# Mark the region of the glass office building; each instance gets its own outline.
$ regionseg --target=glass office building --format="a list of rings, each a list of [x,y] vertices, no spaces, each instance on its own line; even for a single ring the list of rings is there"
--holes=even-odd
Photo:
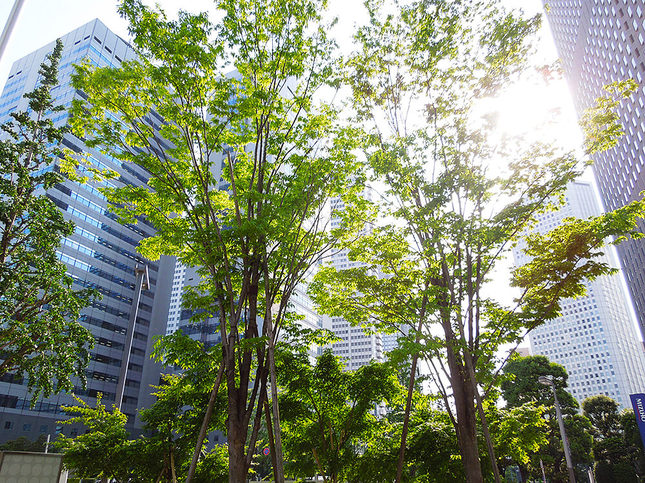
[[[587,294],[581,297],[562,300],[561,316],[548,321],[530,332],[529,337],[533,355],[545,355],[553,362],[563,365],[569,374],[568,391],[581,403],[587,397],[604,394],[617,401],[624,408],[631,407],[629,395],[645,390],[645,352],[638,338],[636,325],[630,313],[628,300],[619,274],[610,276],[604,276],[586,284]],[[567,217],[586,218],[600,214],[600,208],[596,201],[593,188],[590,184],[577,182],[569,184],[565,197],[565,204],[557,211],[540,214],[534,231],[545,234],[560,224]],[[513,251],[516,265],[523,265],[529,260],[522,250],[523,245],[519,244]],[[603,261],[616,268],[617,263],[608,248]]]
[[[640,86],[630,98],[621,101],[618,111],[625,133],[616,147],[595,156],[593,169],[605,208],[613,210],[641,197],[640,193],[645,189],[645,91],[642,86],[645,79],[645,2],[641,0],[544,0],[551,29],[574,100],[579,116],[587,108],[593,105],[598,96],[607,95],[602,86],[633,77]],[[617,249],[641,328],[641,332],[645,333],[645,240],[623,242]],[[641,231],[645,230],[645,223],[640,222]]]
[[[135,250],[140,240],[154,233],[154,228],[143,219],[135,225],[121,225],[111,211],[105,198],[96,187],[67,180],[45,193],[76,226],[75,232],[63,241],[58,255],[67,266],[76,288],[92,287],[102,294],[102,300],[96,300],[82,312],[81,322],[93,332],[95,342],[87,372],[87,387],[76,386],[74,393],[93,406],[99,393],[103,394],[103,403],[109,406],[114,404],[122,365],[128,360],[122,409],[129,417],[128,424],[133,429],[137,409],[150,402],[150,384],[159,382],[159,367],[149,363],[152,335],[164,332],[172,271],[166,278],[160,272],[169,261],[151,262],[142,258]],[[110,31],[97,19],[61,37],[64,47],[59,72],[59,86],[52,91],[56,104],[69,108],[73,99],[84,95],[71,86],[70,77],[74,70],[73,65],[87,59],[96,66],[116,66],[135,55],[128,43]],[[30,408],[30,398],[25,381],[6,375],[0,383],[0,442],[24,436],[34,441],[41,434],[54,434],[57,430],[56,421],[62,419],[61,405],[76,404],[71,395],[61,394],[37,401],[34,409]],[[10,113],[28,108],[23,94],[32,91],[37,84],[39,66],[54,47],[53,42],[14,63],[0,99],[0,122],[8,122]],[[75,153],[88,153],[89,161],[98,167],[110,168],[119,173],[119,178],[110,182],[139,186],[147,183],[148,173],[136,165],[126,164],[90,148],[72,134],[66,134],[61,146]],[[142,292],[134,332],[133,344],[128,358],[125,350],[127,330],[135,293],[135,265],[148,265],[150,287]],[[68,112],[59,112],[53,119],[57,126],[64,125],[68,119]],[[80,428],[65,425],[65,434],[75,434]],[[55,160],[49,169],[58,169]],[[152,121],[162,123],[158,117]]]

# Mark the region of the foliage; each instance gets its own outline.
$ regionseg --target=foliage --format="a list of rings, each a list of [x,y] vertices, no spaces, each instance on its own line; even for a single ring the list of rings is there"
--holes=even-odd
[[[579,122],[585,133],[585,146],[588,153],[592,154],[612,148],[617,144],[617,140],[625,133],[619,119],[616,109],[622,99],[628,98],[638,87],[638,83],[632,79],[614,82],[604,87],[608,95],[597,98],[593,107],[585,111]]]
[[[508,407],[513,408],[528,404],[533,404],[543,407],[546,427],[544,435],[548,442],[540,451],[529,455],[529,460],[517,461],[526,476],[537,479],[541,478],[540,459],[543,461],[547,477],[560,481],[566,481],[568,477],[559,427],[555,412],[552,388],[536,382],[540,376],[548,376],[554,382],[563,417],[571,451],[574,468],[588,466],[592,461],[591,453],[592,445],[592,426],[587,417],[578,414],[578,402],[566,391],[568,375],[563,366],[550,362],[545,356],[531,356],[512,359],[503,369],[505,378],[501,385],[502,395]]]
[[[57,156],[62,156],[58,146],[66,130],[55,126],[49,115],[63,110],[61,106],[54,106],[51,91],[58,85],[57,72],[63,46],[59,40],[54,50],[39,69],[40,82],[34,91],[25,95],[29,100],[28,111],[10,113],[12,120],[1,126],[6,136],[0,143],[0,295],[0,375],[10,372],[26,377],[29,388],[33,390],[33,399],[74,388],[73,377],[79,377],[84,384],[85,378],[84,370],[89,360],[88,349],[93,342],[90,332],[78,322],[80,310],[86,306],[94,291],[73,291],[71,277],[66,274],[66,266],[58,258],[57,251],[62,239],[73,232],[73,223],[66,221],[57,206],[43,192],[64,180],[52,165]]]
[[[406,452],[406,464],[404,472],[405,481],[441,482],[446,481],[460,481],[464,480],[454,428],[447,413],[433,408],[434,403],[433,398],[415,392],[413,408],[411,413],[409,445]],[[395,477],[403,419],[403,407],[399,404],[392,407],[386,419],[382,419],[372,438],[365,442],[363,454],[355,458],[347,477],[348,481],[359,483],[384,482],[393,481]]]
[[[551,387],[538,383],[538,377],[543,376],[550,377],[556,388],[557,396],[564,414],[575,414],[578,409],[578,404],[574,397],[566,391],[568,384],[568,375],[564,367],[559,364],[551,362],[547,357],[540,355],[525,357],[517,357],[508,362],[503,369],[504,377],[501,383],[501,389],[503,398],[509,407],[519,407],[527,403],[534,403],[549,408],[553,408],[553,397]]]
[[[137,58],[114,68],[80,67],[72,82],[88,96],[74,107],[75,132],[121,162],[138,164],[152,174],[147,187],[126,186],[105,191],[111,201],[122,207],[119,213],[128,222],[143,215],[154,224],[158,234],[141,242],[137,250],[153,260],[163,254],[176,256],[187,266],[199,267],[201,282],[184,293],[184,307],[194,310],[194,319],[218,318],[228,402],[227,433],[233,480],[244,480],[251,464],[267,391],[276,391],[273,351],[292,294],[308,269],[330,250],[332,237],[325,229],[325,208],[330,197],[339,196],[350,204],[363,180],[352,151],[361,139],[353,128],[341,128],[334,107],[313,99],[321,87],[334,82],[334,47],[321,20],[325,0],[217,0],[223,18],[215,25],[205,16],[180,12],[177,20],[171,20],[160,10],[151,10],[138,0],[122,0],[118,11],[127,19]],[[274,423],[279,428],[276,393],[272,394]],[[224,69],[235,68],[235,74],[223,75]],[[89,171],[98,178],[112,174]],[[156,112],[165,120],[159,123]]]
[[[618,402],[604,395],[597,395],[584,400],[582,404],[585,416],[591,421],[594,436],[593,451],[595,466],[594,470],[596,479],[599,483],[608,482],[633,482],[638,481],[637,473],[642,474],[642,470],[639,466],[643,459],[642,444],[639,433],[634,441],[630,432],[630,426],[637,426],[634,416],[633,411],[629,410],[620,415]]]
[[[625,452],[627,453],[638,476],[642,479],[645,474],[645,452],[637,422],[633,410],[629,409],[620,413],[620,422],[625,448]]]
[[[174,374],[164,375],[162,383],[155,391],[156,399],[152,407],[139,411],[144,428],[144,435],[132,441],[125,430],[125,416],[114,406],[111,412],[98,401],[96,408],[90,408],[79,399],[80,406],[65,407],[64,412],[76,416],[62,423],[67,424],[82,422],[89,431],[75,438],[61,436],[57,444],[65,453],[64,462],[77,476],[113,478],[123,481],[133,478],[139,481],[168,481],[186,475],[213,383],[217,373],[218,357],[205,349],[202,344],[178,332],[159,340],[155,347],[155,356],[167,361],[182,371],[180,375]],[[227,475],[226,445],[214,449],[202,456],[197,468],[196,481],[226,481],[222,475]],[[216,400],[215,417],[210,420],[208,432],[225,429],[225,393],[222,389]]]
[[[382,404],[396,396],[399,390],[395,375],[388,366],[373,362],[354,371],[343,371],[342,363],[329,351],[325,351],[312,367],[305,354],[281,352],[278,360],[279,378],[283,389],[280,395],[280,407],[282,416],[285,446],[288,459],[286,467],[288,473],[294,476],[310,476],[317,473],[323,475],[326,481],[336,482],[346,474],[355,458],[360,454],[360,449],[374,434],[378,427],[378,421],[372,413]]]
[[[493,97],[506,88],[525,65],[530,39],[539,24],[539,18],[523,18],[492,1],[474,2],[421,0],[392,6],[380,1],[367,1],[371,23],[356,33],[357,52],[350,58],[348,71],[357,123],[364,125],[368,135],[363,151],[383,201],[378,204],[380,222],[351,244],[350,259],[362,262],[363,267],[340,271],[324,266],[310,290],[322,312],[349,320],[354,325],[376,324],[375,330],[390,331],[401,324],[408,325],[410,335],[404,344],[412,358],[419,354],[429,362],[433,377],[454,425],[468,481],[483,480],[477,438],[477,417],[500,364],[496,359],[501,344],[518,343],[530,329],[559,314],[559,300],[585,292],[583,282],[613,271],[597,258],[607,236],[636,235],[634,222],[643,214],[645,205],[639,201],[615,213],[588,220],[572,220],[548,234],[529,236],[527,253],[535,259],[512,273],[511,282],[520,292],[512,304],[502,302],[496,291],[488,289],[493,269],[531,225],[535,216],[557,202],[559,193],[580,173],[584,163],[547,145],[516,140],[496,145],[492,143],[494,123],[478,112],[482,97]],[[612,134],[601,129],[603,137]]]
[[[46,447],[47,435],[42,433],[35,441],[32,441],[26,437],[22,436],[14,440],[8,441],[0,446],[0,451],[16,451],[39,452],[44,452]]]
[[[509,466],[509,462],[519,465],[524,465],[528,464],[532,455],[539,454],[540,450],[547,444],[546,434],[547,424],[543,417],[544,407],[531,403],[525,403],[518,407],[498,408],[494,403],[488,406],[486,415],[490,425],[490,430],[493,437],[496,451],[501,461],[500,467]]]
[[[128,439],[128,434],[125,428],[127,417],[113,404],[111,412],[101,402],[102,397],[99,393],[94,409],[77,397],[78,406],[63,406],[62,410],[72,417],[59,423],[66,424],[82,423],[87,429],[86,433],[71,438],[61,434],[54,444],[64,453],[63,461],[65,466],[73,471],[76,476],[82,478],[113,478],[119,481],[128,481],[132,462],[131,455],[129,451],[131,444]]]
[[[220,445],[204,455],[198,464],[196,473],[194,479],[195,483],[228,483],[228,451],[226,445]]]
[[[600,440],[617,436],[620,434],[620,418],[618,408],[618,403],[609,397],[604,395],[597,395],[584,400],[582,404],[583,413],[590,421],[594,429],[594,438]]]

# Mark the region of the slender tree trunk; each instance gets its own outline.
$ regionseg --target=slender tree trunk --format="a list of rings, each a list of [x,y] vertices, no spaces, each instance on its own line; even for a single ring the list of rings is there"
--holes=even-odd
[[[267,309],[267,320],[264,322],[268,324],[268,345],[267,354],[269,366],[269,372],[271,391],[271,396],[274,430],[275,460],[275,467],[274,471],[276,483],[284,483],[284,462],[281,437],[280,415],[279,412],[277,382],[274,353],[275,346],[274,339],[274,331],[272,317],[272,311],[269,306]]]
[[[408,388],[408,392],[404,417],[399,455],[397,467],[396,483],[400,483],[402,478],[405,453],[411,408],[419,354],[415,352],[412,362]],[[427,305],[427,295],[424,295],[421,307],[415,340],[416,344],[420,343],[421,332],[425,318],[425,314]]]
[[[246,398],[247,392],[240,382],[240,387],[237,387],[238,383],[236,376],[236,363],[235,350],[230,342],[227,349],[223,351],[223,361],[225,365],[226,381],[227,379],[228,402],[227,437],[228,443],[229,465],[229,483],[246,483],[247,471],[245,449],[245,445],[248,428],[244,423],[246,406]]]
[[[400,483],[402,479],[406,445],[413,394],[418,360],[418,353],[415,353],[412,360],[406,404],[401,439],[397,468],[396,483]]]
[[[196,444],[195,450],[193,456],[186,480],[186,483],[190,483],[194,475],[201,451],[202,445],[207,433],[208,426],[211,420],[212,414],[224,371],[224,363],[221,362],[217,378],[210,396],[208,404],[200,430]]]
[[[271,419],[271,412],[269,406],[268,401],[265,400],[264,406],[268,437],[270,454],[272,462],[272,468],[274,475],[274,479],[277,481],[278,478],[276,474],[276,461],[275,450],[274,437]]]
[[[171,446],[170,451],[170,465],[171,473],[172,483],[177,483],[175,468],[174,454],[174,450],[173,446]]]

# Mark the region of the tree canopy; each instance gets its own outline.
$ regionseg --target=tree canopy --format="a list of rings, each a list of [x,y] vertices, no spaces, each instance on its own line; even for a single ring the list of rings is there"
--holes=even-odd
[[[25,95],[28,100],[28,111],[10,113],[11,120],[0,127],[5,135],[0,142],[0,376],[12,372],[17,379],[26,378],[29,388],[33,390],[33,398],[73,388],[75,376],[84,384],[89,355],[88,350],[93,344],[91,333],[79,323],[79,313],[96,293],[88,290],[75,291],[72,287],[73,280],[66,272],[66,266],[59,258],[57,251],[63,239],[74,231],[73,223],[65,220],[61,211],[44,192],[64,179],[55,168],[54,161],[62,155],[59,145],[66,130],[54,126],[50,113],[59,112],[62,108],[54,105],[51,92],[58,84],[57,73],[63,45],[59,40],[54,50],[39,69],[40,81],[35,90]]]

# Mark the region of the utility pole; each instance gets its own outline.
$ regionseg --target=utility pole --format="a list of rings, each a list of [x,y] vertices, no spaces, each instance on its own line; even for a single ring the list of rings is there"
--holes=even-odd
[[[142,267],[137,264],[134,269],[136,277],[135,289],[126,336],[124,352],[122,357],[120,374],[117,386],[115,403],[117,408],[120,410],[122,406],[125,387],[134,333],[141,295],[143,289],[149,290],[149,278],[147,264]]]
[[[23,4],[24,4],[24,0],[15,0],[14,4],[9,14],[7,21],[0,37],[0,61],[3,54],[16,22]]]

